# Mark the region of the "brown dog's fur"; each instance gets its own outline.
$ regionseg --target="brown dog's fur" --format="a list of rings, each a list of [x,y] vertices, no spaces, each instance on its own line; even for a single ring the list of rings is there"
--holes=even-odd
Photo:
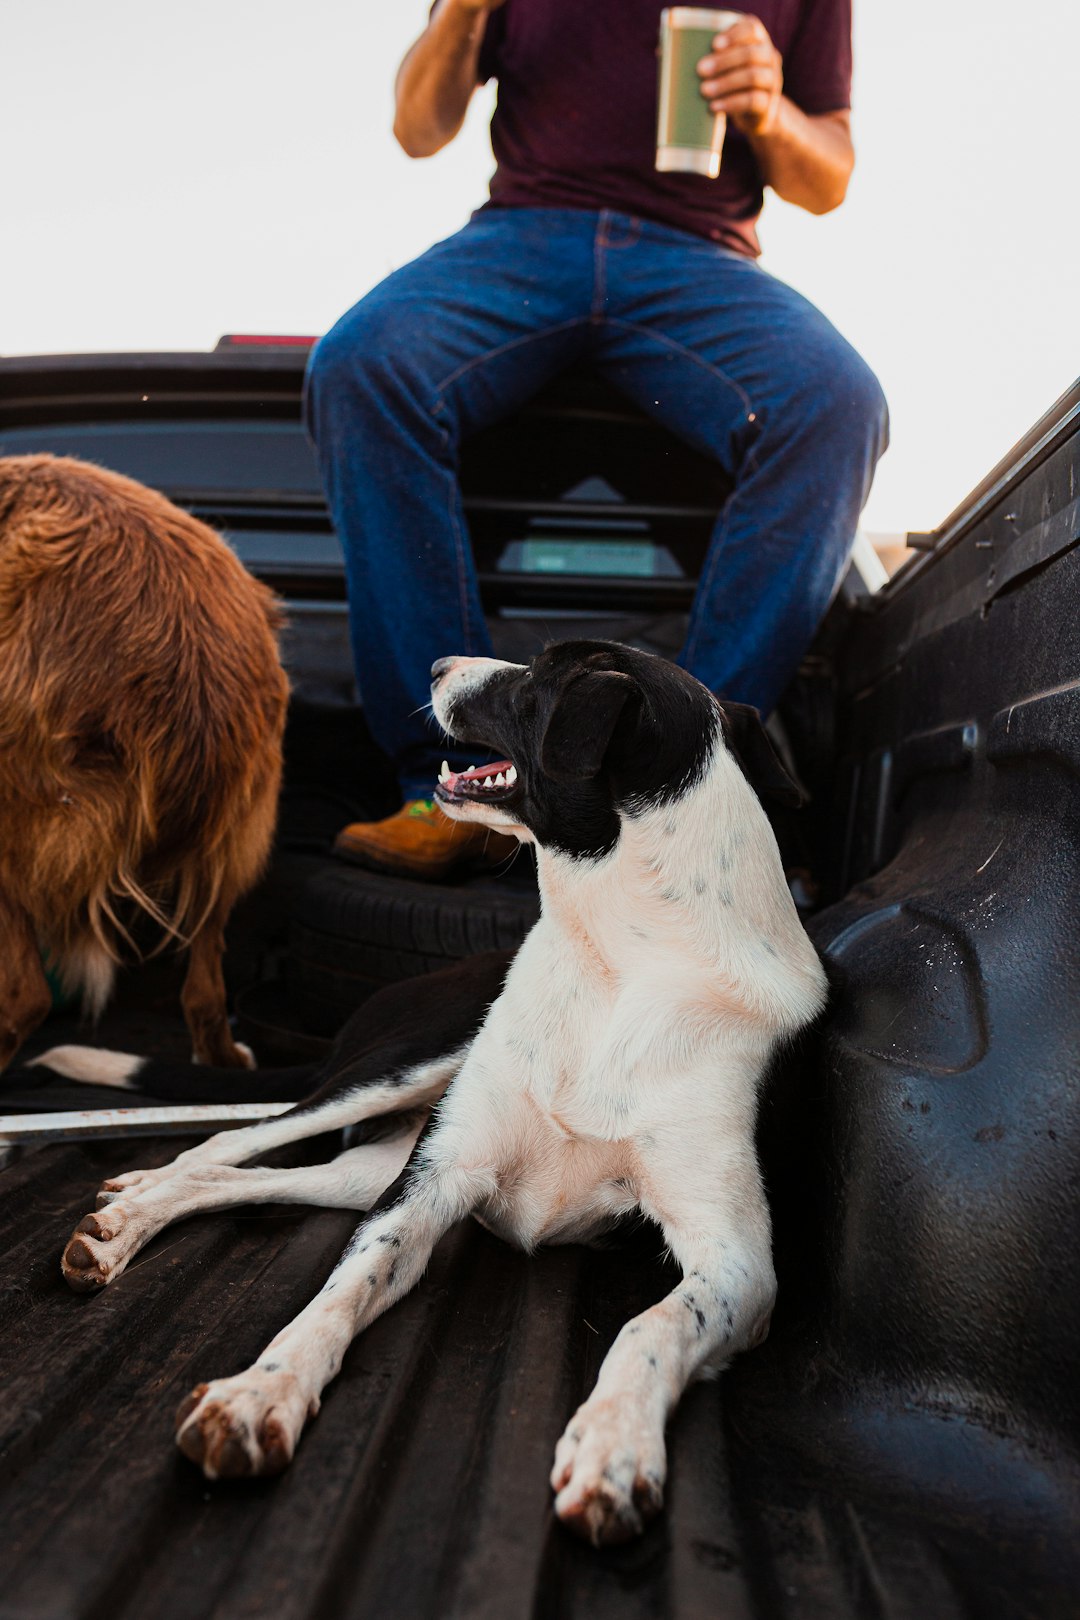
[[[275,597],[250,576],[219,537],[159,494],[114,473],[71,459],[40,455],[0,459],[0,1070],[49,1010],[51,998],[40,957],[43,950],[67,988],[81,988],[88,1008],[97,1012],[107,997],[136,907],[191,951],[182,1000],[197,1059],[215,1065],[244,1063],[228,1029],[221,962],[225,921],[235,900],[254,883],[268,855],[275,823],[287,689],[274,635],[282,620]]]

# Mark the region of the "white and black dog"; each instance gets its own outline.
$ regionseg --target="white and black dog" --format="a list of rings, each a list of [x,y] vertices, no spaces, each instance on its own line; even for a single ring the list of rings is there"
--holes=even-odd
[[[789,895],[771,826],[748,779],[764,772],[762,791],[790,788],[753,711],[721,702],[674,665],[609,642],[567,642],[550,647],[526,667],[484,659],[443,658],[433,667],[433,713],[453,738],[503,754],[499,764],[442,776],[435,792],[446,815],[508,832],[536,847],[543,914],[514,958],[482,957],[448,973],[396,986],[354,1017],[322,1068],[323,1088],[290,1114],[215,1136],[166,1167],[109,1180],[64,1250],[64,1276],[81,1291],[107,1285],[154,1234],[182,1215],[255,1201],[291,1201],[370,1210],[324,1288],[246,1372],[196,1387],[177,1414],[178,1446],[211,1477],[275,1473],[285,1466],[354,1336],[416,1284],[439,1237],[469,1213],[518,1247],[591,1239],[633,1210],[658,1223],[684,1278],[671,1294],[624,1326],[604,1359],[596,1386],[558,1441],[551,1478],[558,1517],[596,1543],[625,1540],[662,1506],[666,1422],[689,1379],[723,1365],[766,1334],[775,1293],[769,1217],[754,1145],[760,1079],[776,1046],[812,1021],[825,1002],[825,976]],[[383,1115],[398,1115],[402,1133],[347,1149],[331,1163],[305,1169],[235,1168],[274,1147]]]

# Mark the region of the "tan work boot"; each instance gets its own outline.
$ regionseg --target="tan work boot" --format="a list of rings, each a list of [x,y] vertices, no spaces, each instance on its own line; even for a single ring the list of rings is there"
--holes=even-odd
[[[514,852],[518,841],[480,826],[469,825],[449,819],[429,800],[415,800],[407,802],[395,815],[379,822],[350,824],[340,832],[334,843],[334,852],[343,859],[374,870],[435,882],[462,866],[494,866]]]

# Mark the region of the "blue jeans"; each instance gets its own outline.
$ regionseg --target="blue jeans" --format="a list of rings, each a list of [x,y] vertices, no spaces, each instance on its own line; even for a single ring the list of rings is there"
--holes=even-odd
[[[456,470],[461,439],[508,414],[570,363],[585,358],[644,410],[719,463],[735,484],[714,528],[679,662],[715,692],[770,711],[798,665],[843,573],[877,459],[887,444],[887,412],[881,389],[866,364],[813,306],[754,262],[683,231],[608,211],[487,208],[455,235],[388,277],[347,313],[317,345],[310,362],[306,394],[307,418],[334,522],[344,548],[357,679],[371,731],[396,764],[405,798],[428,797],[443,751],[424,717],[432,659],[450,653],[491,656]]]

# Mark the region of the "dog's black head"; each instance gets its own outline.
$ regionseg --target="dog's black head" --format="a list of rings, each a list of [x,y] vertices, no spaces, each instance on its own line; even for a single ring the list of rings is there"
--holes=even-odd
[[[455,739],[505,755],[497,764],[443,776],[435,795],[448,814],[521,834],[523,828],[538,844],[578,856],[600,856],[612,850],[619,836],[620,819],[678,799],[700,780],[721,737],[741,761],[751,754],[753,766],[790,791],[795,790],[776,759],[755,712],[740,705],[719,705],[700,682],[665,660],[609,641],[572,641],[550,645],[527,666],[464,658],[441,659],[433,668],[432,695],[435,716]]]

